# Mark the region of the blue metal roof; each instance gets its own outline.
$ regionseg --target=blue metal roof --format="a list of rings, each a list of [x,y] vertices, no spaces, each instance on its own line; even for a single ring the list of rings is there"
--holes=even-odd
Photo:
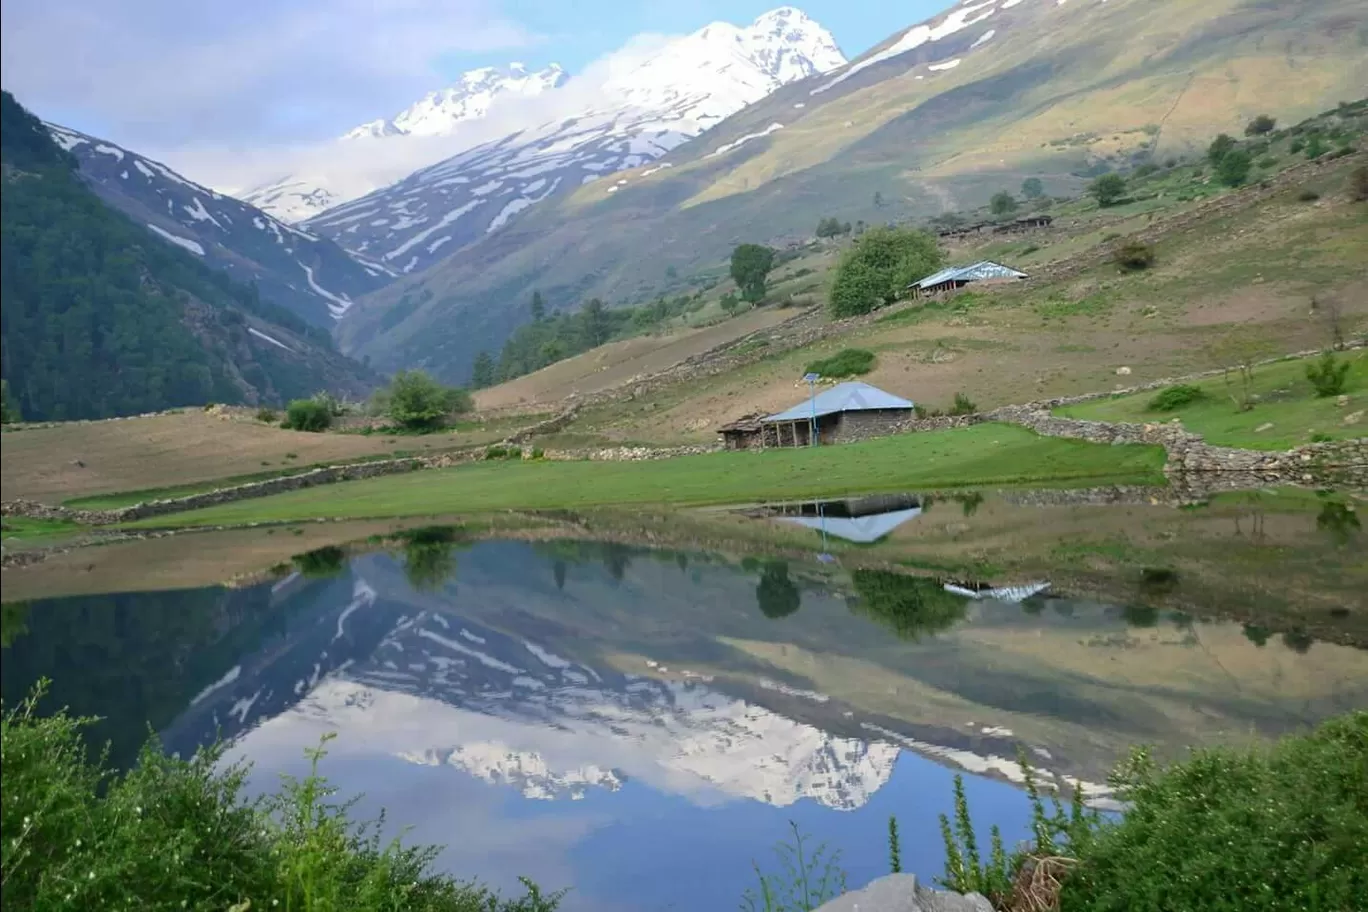
[[[763,422],[792,421],[849,411],[893,409],[912,409],[914,404],[910,401],[893,395],[863,382],[853,381],[843,383],[817,394],[814,400],[807,400],[784,411],[764,418]]]
[[[981,261],[967,266],[945,268],[914,283],[908,287],[928,288],[950,281],[971,281],[995,278],[1026,278],[1027,274],[990,261]]]

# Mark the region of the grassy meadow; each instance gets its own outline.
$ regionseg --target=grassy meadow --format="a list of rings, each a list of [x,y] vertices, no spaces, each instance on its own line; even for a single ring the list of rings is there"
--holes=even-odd
[[[1001,484],[1056,485],[1089,481],[1116,483],[1161,483],[1164,452],[1158,447],[1108,447],[1070,440],[1044,438],[1012,425],[980,425],[968,429],[885,438],[857,444],[796,450],[716,453],[662,460],[631,462],[558,461],[496,462],[325,486],[142,521],[133,527],[175,527],[330,518],[373,518],[511,510],[640,505],[684,506],[794,499],[896,489]]]

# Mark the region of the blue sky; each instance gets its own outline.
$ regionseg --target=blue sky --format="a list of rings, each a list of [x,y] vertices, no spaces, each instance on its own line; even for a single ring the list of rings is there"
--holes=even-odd
[[[39,115],[155,155],[201,143],[259,149],[324,140],[356,124],[397,112],[464,69],[519,60],[536,67],[556,60],[573,73],[642,34],[686,34],[718,19],[743,24],[781,3],[750,0],[414,0],[119,0],[6,0],[0,7],[0,80]],[[830,30],[849,57],[952,4],[947,0],[810,0],[796,5]]]

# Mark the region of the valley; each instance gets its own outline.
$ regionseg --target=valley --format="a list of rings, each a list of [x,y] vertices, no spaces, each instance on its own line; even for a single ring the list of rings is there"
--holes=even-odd
[[[627,912],[735,908],[756,912],[1079,912],[1144,908],[1347,909],[1368,893],[1368,686],[1368,416],[1368,12],[1351,0],[951,0],[900,11],[879,3],[741,10],[705,24],[698,8],[410,3],[233,8],[55,10],[21,0],[4,4],[0,539],[5,899],[17,908],[286,908],[311,912]]]

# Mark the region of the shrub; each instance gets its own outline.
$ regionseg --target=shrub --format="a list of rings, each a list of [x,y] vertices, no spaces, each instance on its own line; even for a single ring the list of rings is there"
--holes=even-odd
[[[224,747],[206,748],[187,761],[164,755],[154,738],[127,773],[116,773],[88,755],[83,742],[94,719],[70,717],[64,710],[45,718],[35,711],[43,684],[32,697],[4,713],[0,728],[4,801],[0,816],[5,905],[17,909],[203,909],[207,910],[290,909],[305,912],[345,909],[366,912],[408,909],[418,912],[552,912],[562,894],[544,896],[526,880],[527,895],[515,900],[501,899],[479,885],[463,883],[430,870],[439,849],[381,842],[377,823],[358,823],[349,817],[352,805],[329,800],[333,790],[318,771],[326,743],[308,753],[312,769],[302,780],[286,776],[279,790],[254,803],[246,799],[247,768],[223,763]]]
[[[1151,267],[1155,260],[1155,254],[1152,246],[1139,242],[1129,242],[1118,247],[1113,256],[1114,261],[1123,271],[1140,271]]]
[[[1308,139],[1305,148],[1305,155],[1307,159],[1313,160],[1322,156],[1329,150],[1325,142],[1320,134],[1313,134]]]
[[[1293,154],[1299,154],[1305,149],[1306,143],[1300,136],[1292,141],[1289,146],[1289,151]]]
[[[288,429],[310,432],[321,432],[328,429],[332,422],[332,413],[326,405],[313,399],[297,399],[289,403],[282,426]]]
[[[1347,387],[1347,376],[1351,366],[1347,361],[1343,362],[1338,361],[1333,353],[1325,352],[1318,361],[1306,366],[1306,376],[1313,386],[1318,397],[1324,398],[1343,394]]]
[[[1199,387],[1186,384],[1181,384],[1163,390],[1150,400],[1147,407],[1150,411],[1172,412],[1206,398],[1205,392]]]
[[[1134,171],[1132,176],[1138,179],[1142,179],[1152,175],[1160,171],[1160,166],[1155,163],[1149,162],[1139,166]]]
[[[1095,179],[1089,187],[1088,191],[1097,201],[1100,206],[1105,207],[1115,204],[1123,197],[1126,191],[1126,181],[1120,174],[1106,174]]]
[[[1361,202],[1368,201],[1368,166],[1360,166],[1353,171],[1350,178],[1350,189],[1351,197],[1354,201]]]
[[[1237,141],[1232,137],[1226,134],[1220,134],[1213,141],[1207,150],[1207,159],[1213,165],[1218,165],[1222,159],[1236,147]]]
[[[1246,126],[1245,133],[1246,136],[1260,136],[1272,132],[1276,126],[1276,120],[1268,115],[1260,115],[1255,118]]]
[[[433,430],[441,427],[450,416],[468,411],[474,406],[466,390],[443,386],[422,371],[401,371],[394,376],[387,390],[388,414],[400,426],[413,430]]]
[[[1098,823],[1073,852],[1078,863],[1063,885],[1060,905],[1067,910],[1105,910],[1142,908],[1271,910],[1356,908],[1368,891],[1368,867],[1362,863],[1362,849],[1368,842],[1368,713],[1358,712],[1328,722],[1311,735],[1285,739],[1268,752],[1203,751],[1168,769],[1160,769],[1145,751],[1139,751],[1114,776],[1118,797],[1131,805],[1118,824]]]
[[[274,409],[265,407],[258,410],[255,417],[257,421],[269,424],[275,424],[279,419],[278,413]]]
[[[875,354],[867,350],[850,348],[845,349],[833,356],[809,363],[804,370],[810,373],[817,373],[823,377],[840,378],[866,374],[872,370],[877,360]]]
[[[1313,202],[1320,199],[1320,194],[1314,190],[1304,189],[1298,193],[1298,200],[1302,202]]]
[[[956,392],[950,414],[953,415],[966,415],[975,414],[978,410],[977,405],[965,394],[961,392]]]
[[[1216,166],[1216,177],[1227,186],[1234,187],[1242,185],[1248,177],[1252,164],[1250,154],[1241,150],[1233,150],[1225,155]]]
[[[942,258],[935,237],[925,232],[905,228],[875,227],[864,232],[843,256],[837,268],[830,294],[830,308],[832,315],[839,318],[863,314],[895,301],[909,284],[934,272],[941,266]]]
[[[1018,207],[1018,203],[1011,193],[1004,191],[1000,191],[993,196],[990,202],[990,210],[994,215],[1003,216],[1008,215],[1016,211]]]

